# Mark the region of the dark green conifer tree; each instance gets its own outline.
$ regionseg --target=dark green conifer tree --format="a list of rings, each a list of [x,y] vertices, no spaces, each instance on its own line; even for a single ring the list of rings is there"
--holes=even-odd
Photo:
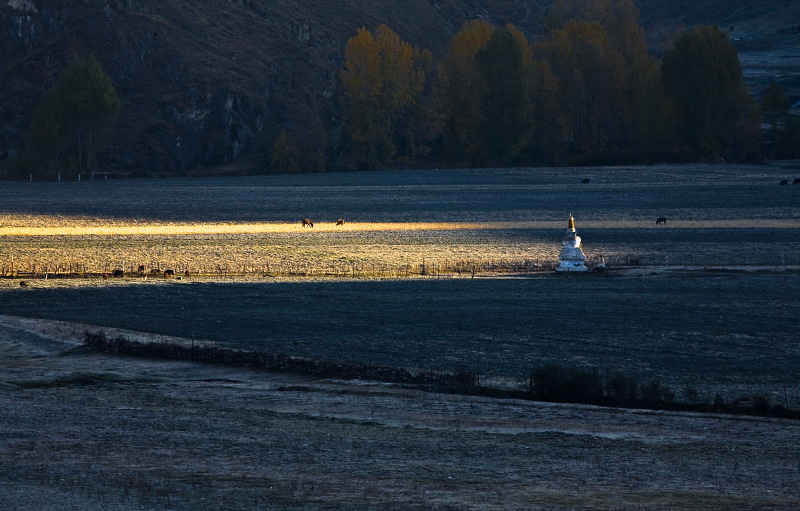
[[[88,56],[74,59],[60,77],[52,93],[46,96],[34,113],[26,146],[27,161],[38,161],[40,166],[45,162],[50,170],[60,170],[59,156],[66,153],[74,154],[74,161],[77,172],[83,172],[87,154],[91,154],[93,143],[110,125],[120,108],[120,102],[112,82],[94,56]]]

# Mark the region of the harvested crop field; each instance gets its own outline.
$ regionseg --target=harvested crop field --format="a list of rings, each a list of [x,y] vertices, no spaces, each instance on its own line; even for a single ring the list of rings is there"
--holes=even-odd
[[[798,507],[798,426],[795,421],[620,410],[430,394],[398,386],[316,380],[189,364],[123,359],[68,350],[85,326],[134,330],[150,341],[206,343],[306,357],[448,371],[465,368],[480,374],[483,384],[523,389],[531,368],[550,363],[625,372],[643,382],[659,380],[684,400],[684,388],[706,401],[760,395],[774,403],[800,408],[800,349],[796,317],[800,300],[800,186],[777,184],[800,173],[800,166],[784,165],[710,165],[607,168],[419,171],[193,180],[98,181],[75,183],[0,183],[0,310],[2,314],[73,322],[46,334],[17,318],[0,330],[2,403],[8,455],[1,460],[22,509],[60,509],[59,499],[70,498],[74,508],[155,509],[235,509],[575,509],[790,509]],[[607,274],[552,275],[569,213],[574,215],[589,263],[608,262]],[[51,507],[24,507],[25,495],[42,497]],[[105,410],[121,410],[128,418],[116,423]],[[314,228],[302,228],[301,218],[313,218]]]
[[[426,270],[491,270],[495,265],[534,268],[554,263],[569,213],[574,215],[590,262],[624,263],[633,260],[650,265],[800,265],[799,216],[800,185],[778,186],[778,182],[800,172],[791,166],[696,165],[575,169],[529,169],[410,171],[194,180],[100,181],[65,183],[4,183],[0,190],[0,272],[101,274],[116,269],[130,271],[139,268],[206,274],[282,274],[393,277]],[[302,218],[312,219],[315,228],[301,228]],[[655,226],[656,217],[668,217],[668,226]]]
[[[3,317],[0,322],[3,341],[0,368],[0,484],[0,508],[21,511],[51,509],[159,510],[274,509],[412,509],[423,510],[590,509],[707,510],[754,509],[790,510],[799,507],[800,425],[795,421],[725,415],[628,410],[428,393],[410,387],[355,381],[322,380],[183,362],[152,361],[95,354],[77,347],[83,326]],[[113,332],[133,339],[135,332]]]

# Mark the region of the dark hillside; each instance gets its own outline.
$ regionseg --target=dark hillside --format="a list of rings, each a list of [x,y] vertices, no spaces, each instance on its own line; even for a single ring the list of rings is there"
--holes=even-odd
[[[121,173],[179,173],[205,166],[264,170],[276,134],[284,128],[322,134],[320,144],[327,148],[329,157],[340,153],[344,121],[338,76],[345,44],[363,26],[373,31],[382,22],[411,44],[431,50],[436,62],[442,57],[446,43],[465,21],[482,18],[500,26],[511,21],[532,39],[542,33],[543,9],[533,0],[460,0],[387,2],[360,0],[332,3],[319,0],[175,0],[0,0],[0,160],[20,148],[34,108],[74,56],[93,52],[114,81],[122,102],[121,112],[99,149],[100,168]],[[769,18],[775,23],[757,33],[785,32],[797,23],[797,10],[780,2],[733,1],[667,2],[640,0],[644,20],[653,27],[738,20],[735,35],[744,26],[761,27]],[[781,45],[798,39],[797,32],[782,39],[757,39],[765,44]],[[786,69],[790,62],[778,59]]]
[[[777,80],[793,97],[800,97],[800,6],[800,2],[783,0],[684,0],[674,1],[652,0],[634,0],[642,14],[642,24],[648,32],[655,50],[660,50],[660,44],[682,26],[689,27],[708,24],[717,24],[729,34],[739,52],[746,83],[754,94],[761,94],[773,80]]]
[[[407,41],[440,54],[448,39],[464,21],[480,16],[500,25],[512,21],[528,32],[540,31],[541,11],[534,2],[466,0],[434,3],[416,0],[387,4],[362,0],[332,3],[313,0],[295,0],[222,2],[215,0],[164,2],[154,0],[76,1],[5,0],[0,7],[0,50],[4,57],[0,65],[0,151],[17,148],[26,130],[32,110],[73,56],[94,52],[112,78],[123,101],[122,111],[106,142],[104,160],[115,163],[119,170],[145,169],[162,170],[189,168],[204,164],[216,165],[237,161],[246,153],[250,158],[269,145],[279,128],[296,123],[322,123],[335,143],[344,121],[336,103],[341,56],[346,42],[362,26],[372,29],[385,22]]]

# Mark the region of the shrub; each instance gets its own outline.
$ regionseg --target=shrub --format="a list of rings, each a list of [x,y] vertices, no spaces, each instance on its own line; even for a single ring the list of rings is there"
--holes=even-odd
[[[757,393],[752,396],[752,401],[753,409],[759,413],[763,413],[769,410],[771,406],[770,398],[765,394],[761,393]]]
[[[603,398],[603,385],[599,371],[595,368],[581,368],[577,367],[563,368],[553,364],[549,364],[532,370],[530,376],[530,390],[538,399],[553,401],[594,403]]]
[[[696,387],[690,385],[686,385],[683,390],[684,396],[685,401],[689,403],[695,403],[699,401],[699,393]]]
[[[637,398],[637,389],[638,383],[636,379],[628,376],[621,371],[614,371],[609,378],[606,387],[608,397],[618,404],[622,405],[629,401],[635,401]]]
[[[655,403],[669,403],[673,401],[675,397],[674,392],[666,385],[661,384],[659,380],[654,379],[643,385],[641,389],[641,394],[643,400]]]
[[[480,385],[480,373],[478,369],[470,370],[464,367],[458,366],[453,373],[453,379],[455,384],[470,387],[475,387]]]

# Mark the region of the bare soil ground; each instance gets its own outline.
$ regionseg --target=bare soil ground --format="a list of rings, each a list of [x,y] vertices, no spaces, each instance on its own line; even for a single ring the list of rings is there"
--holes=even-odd
[[[304,509],[798,509],[800,497],[800,423],[772,419],[610,409],[435,394],[401,386],[355,381],[321,380],[180,362],[163,362],[106,356],[84,351],[78,344],[85,326],[4,316],[0,321],[0,431],[0,508],[12,510],[101,509],[109,510]]]

